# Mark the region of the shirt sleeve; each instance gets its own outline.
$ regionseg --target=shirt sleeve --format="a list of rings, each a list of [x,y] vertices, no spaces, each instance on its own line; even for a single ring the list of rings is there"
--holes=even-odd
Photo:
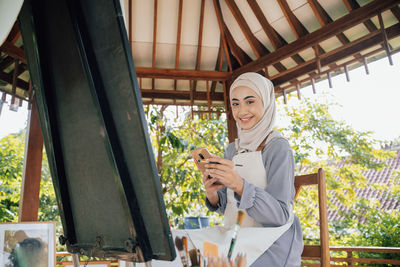
[[[242,196],[235,194],[235,197],[238,202],[238,208],[243,209],[255,220],[265,226],[280,226],[285,224],[289,217],[294,195],[294,162],[293,153],[286,139],[279,138],[271,143],[269,147],[264,149],[263,154],[263,160],[267,175],[267,187],[265,190],[245,181]]]

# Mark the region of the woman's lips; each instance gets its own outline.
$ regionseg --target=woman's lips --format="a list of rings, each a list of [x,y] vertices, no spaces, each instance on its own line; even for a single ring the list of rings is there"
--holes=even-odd
[[[240,121],[244,123],[246,123],[250,121],[253,117],[252,115],[252,117],[240,118]]]

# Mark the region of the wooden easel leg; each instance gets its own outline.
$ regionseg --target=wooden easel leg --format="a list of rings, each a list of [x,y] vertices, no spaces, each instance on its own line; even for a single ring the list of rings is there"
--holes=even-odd
[[[42,162],[43,144],[43,139],[36,106],[33,102],[32,108],[28,116],[28,127],[27,127],[25,151],[23,174],[22,180],[20,204],[19,211],[19,222],[33,221],[38,221],[39,198]]]

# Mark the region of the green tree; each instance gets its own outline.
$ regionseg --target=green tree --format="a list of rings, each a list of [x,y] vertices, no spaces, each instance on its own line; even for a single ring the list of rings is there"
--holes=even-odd
[[[164,198],[167,210],[171,222],[174,226],[183,227],[183,217],[187,215],[211,215],[205,207],[204,199],[205,193],[202,183],[202,177],[200,172],[192,161],[191,150],[202,147],[207,147],[210,152],[219,156],[223,156],[223,150],[227,144],[227,133],[226,124],[222,115],[219,120],[215,114],[211,118],[206,118],[202,119],[200,115],[191,116],[190,108],[181,108],[178,119],[172,107],[168,108],[165,106],[148,106],[145,110],[149,124],[149,129],[152,142]],[[213,214],[213,222],[219,221],[220,217]]]
[[[17,134],[11,134],[5,137],[0,140],[0,222],[14,222],[18,221],[18,215],[23,167],[25,143],[25,131],[22,131]],[[39,221],[53,221],[60,222],[59,214],[54,190],[51,179],[46,153],[43,152],[42,168],[40,190],[39,201]],[[57,226],[60,230],[60,225]]]
[[[324,101],[313,99],[304,99],[297,105],[280,105],[279,113],[287,120],[286,125],[280,129],[291,144],[294,151],[296,166],[296,175],[315,172],[321,167],[325,170],[328,194],[328,208],[335,211],[338,207],[338,203],[346,207],[352,207],[361,201],[356,194],[356,188],[365,188],[372,185],[367,184],[363,171],[370,169],[380,169],[386,165],[378,160],[383,161],[394,156],[395,153],[374,148],[379,142],[373,139],[370,132],[363,132],[355,130],[344,122],[335,120],[329,113],[329,108],[337,104],[329,103],[329,97]],[[316,201],[318,198],[316,189],[310,189],[301,191],[295,206],[296,212],[300,218],[307,243],[318,243],[318,213]],[[332,244],[343,244],[344,239],[340,237],[344,230],[352,226],[344,222],[336,222],[330,226]]]

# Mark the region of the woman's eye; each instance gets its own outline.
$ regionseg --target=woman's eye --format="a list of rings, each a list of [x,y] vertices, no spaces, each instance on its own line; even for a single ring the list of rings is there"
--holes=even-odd
[[[238,103],[232,103],[232,106],[238,106]]]
[[[249,104],[255,103],[253,102],[255,101],[250,101],[250,100],[246,102]]]

